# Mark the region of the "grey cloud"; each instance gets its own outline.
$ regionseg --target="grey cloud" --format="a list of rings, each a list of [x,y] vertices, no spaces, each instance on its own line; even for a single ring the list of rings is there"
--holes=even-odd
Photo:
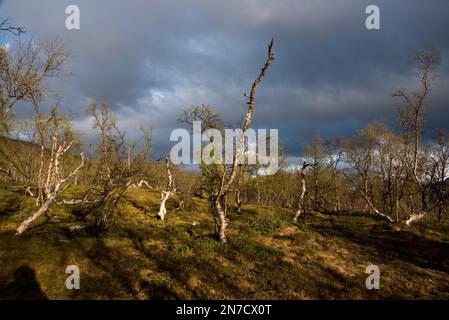
[[[76,75],[57,84],[65,91],[65,108],[78,115],[77,122],[82,128],[84,106],[88,98],[107,99],[119,114],[123,125],[134,135],[132,123],[154,126],[156,153],[166,152],[170,148],[169,132],[177,126],[176,118],[183,107],[204,103],[212,105],[228,120],[239,118],[246,106],[243,92],[248,90],[265,57],[266,42],[275,36],[275,60],[269,73],[259,89],[254,127],[279,128],[282,141],[292,156],[300,154],[300,145],[305,143],[319,130],[324,136],[349,135],[375,117],[384,117],[392,124],[395,118],[395,101],[389,95],[397,88],[414,86],[409,56],[421,49],[438,48],[444,61],[439,71],[440,79],[429,102],[428,133],[437,126],[449,128],[448,95],[446,91],[449,73],[449,2],[444,0],[421,1],[417,0],[375,1],[381,10],[381,31],[367,31],[364,27],[364,10],[371,1],[349,0],[338,1],[250,0],[213,1],[195,0],[181,1],[107,0],[87,1],[26,0],[0,2],[0,16],[10,16],[33,32],[35,37],[62,37],[73,56],[72,70]],[[64,29],[65,6],[76,3],[81,8],[81,31],[68,31]]]

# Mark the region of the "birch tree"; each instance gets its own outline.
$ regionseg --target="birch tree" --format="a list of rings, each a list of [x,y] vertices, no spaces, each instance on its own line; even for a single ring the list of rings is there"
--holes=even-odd
[[[8,119],[11,115],[13,109],[20,101],[29,104],[41,103],[45,100],[54,95],[50,87],[46,86],[46,81],[51,78],[59,77],[65,75],[65,68],[70,60],[68,55],[61,41],[56,39],[48,41],[35,42],[31,40],[25,43],[19,40],[17,50],[6,51],[4,48],[0,48],[0,122],[3,131],[7,129]]]
[[[239,168],[238,160],[243,154],[244,150],[240,149],[240,150],[237,149],[233,156],[232,164],[229,170],[226,165],[222,166],[222,173],[220,179],[220,184],[216,193],[212,195],[211,199],[213,212],[219,218],[218,235],[221,242],[226,242],[226,233],[227,221],[225,207],[225,200],[228,193],[230,192]],[[241,142],[241,146],[245,146],[246,138],[246,133],[251,123],[255,106],[255,98],[257,89],[274,59],[273,51],[272,53],[273,40],[272,39],[268,46],[268,51],[266,61],[258,76],[254,81],[249,95],[245,94],[248,98],[248,108],[242,129]]]
[[[312,184],[311,191],[308,195],[312,200],[314,210],[322,210],[324,206],[324,199],[323,190],[324,186],[320,184],[320,180],[324,169],[325,163],[325,154],[323,142],[321,136],[318,132],[314,137],[311,145],[304,147],[304,155],[314,164],[310,170],[310,177],[312,181],[311,186]]]
[[[115,116],[113,112],[106,101],[98,102],[91,100],[87,107],[87,113],[93,121],[93,128],[98,132],[98,143],[94,148],[98,158],[96,172],[91,183],[91,188],[93,196],[96,200],[92,205],[90,211],[95,214],[95,223],[94,232],[99,233],[105,231],[114,213],[118,211],[120,203],[125,200],[125,194],[132,185],[130,179],[140,173],[140,166],[142,162],[146,161],[150,151],[145,147],[139,152],[135,152],[136,147],[141,139],[131,140],[127,140],[125,132],[119,129]],[[150,134],[145,135],[146,130],[143,129],[144,137],[149,145]]]
[[[393,93],[393,97],[401,98],[402,105],[399,109],[400,122],[403,140],[408,149],[407,156],[409,175],[417,187],[421,195],[421,209],[417,212],[411,212],[406,222],[407,225],[420,220],[430,211],[427,201],[427,190],[428,180],[425,174],[423,166],[423,156],[422,137],[424,129],[425,114],[425,108],[431,88],[431,84],[435,79],[433,72],[440,64],[440,57],[438,52],[426,51],[422,51],[415,56],[417,76],[420,88],[412,93],[409,92],[404,89],[400,89]]]
[[[299,187],[297,203],[297,210],[293,219],[294,222],[297,222],[299,218],[304,218],[305,216],[305,197],[307,192],[306,181],[306,174],[305,170],[310,166],[305,160],[301,168],[297,170],[297,172],[299,179]]]
[[[47,212],[60,193],[70,186],[74,179],[79,173],[85,162],[83,153],[80,154],[80,161],[77,167],[73,169],[64,170],[64,160],[68,155],[76,142],[75,138],[70,132],[67,119],[58,115],[56,108],[53,108],[48,116],[44,118],[39,112],[36,116],[36,123],[37,133],[39,137],[39,163],[36,181],[37,196],[36,201],[38,208],[33,214],[19,225],[16,231],[19,235],[25,232],[34,221]]]
[[[161,220],[164,220],[167,212],[166,207],[166,202],[168,201],[169,197],[175,193],[174,183],[174,179],[170,166],[170,162],[168,158],[165,159],[166,164],[167,178],[168,179],[166,187],[164,191],[162,191],[161,198],[161,202],[158,214]]]
[[[351,173],[345,175],[356,188],[359,193],[363,198],[371,212],[386,219],[391,222],[395,222],[394,221],[389,214],[380,209],[376,203],[376,197],[374,194],[374,182],[377,177],[377,175],[375,171],[378,164],[377,159],[379,153],[378,146],[378,138],[381,128],[379,125],[373,124],[359,131],[358,136],[345,143],[345,160],[351,167],[358,181],[354,179]]]

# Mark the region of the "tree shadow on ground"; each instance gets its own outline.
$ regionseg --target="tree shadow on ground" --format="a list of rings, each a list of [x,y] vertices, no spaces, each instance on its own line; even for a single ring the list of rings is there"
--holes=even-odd
[[[387,225],[374,225],[365,231],[360,229],[356,232],[340,224],[336,223],[334,226],[318,225],[309,225],[308,227],[326,237],[332,236],[344,239],[361,246],[374,250],[377,255],[384,258],[399,260],[405,262],[424,268],[432,269],[449,273],[449,244],[444,242],[434,240],[424,237],[419,236],[408,230],[395,230]]]
[[[145,275],[139,272],[143,269],[148,269],[148,261],[143,261],[142,257],[134,255],[130,252],[123,252],[121,248],[107,245],[105,235],[96,236],[94,241],[88,246],[81,235],[74,235],[71,240],[76,243],[76,247],[86,256],[95,267],[97,271],[83,275],[81,280],[83,289],[78,292],[75,292],[73,298],[84,299],[91,299],[99,294],[99,298],[115,299],[119,297],[126,297],[129,299],[153,299],[157,300],[168,299],[177,299],[178,297],[171,288],[163,283],[152,283],[145,278]],[[136,234],[136,239],[128,238],[135,242],[139,242],[143,239],[137,240],[138,236]],[[88,233],[83,236],[93,239]],[[122,240],[122,237],[108,239]]]

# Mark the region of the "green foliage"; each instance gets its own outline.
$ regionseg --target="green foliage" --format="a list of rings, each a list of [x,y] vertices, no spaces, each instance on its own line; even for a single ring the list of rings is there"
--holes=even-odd
[[[193,249],[186,244],[177,242],[176,242],[172,244],[169,249],[174,255],[179,257],[182,258],[188,258],[194,255],[194,253]]]
[[[279,251],[271,247],[260,244],[255,241],[250,240],[243,237],[239,237],[236,239],[231,241],[231,245],[238,254],[241,255],[247,259],[252,260],[261,260],[263,261],[272,258],[276,257],[281,254]]]
[[[215,254],[222,254],[224,253],[226,249],[226,245],[224,243],[217,241],[217,240],[210,237],[205,238],[195,239],[195,248],[198,252],[198,254],[208,254],[206,255]]]
[[[254,232],[266,236],[270,236],[272,235],[283,226],[285,225],[285,221],[282,220],[277,214],[273,212],[269,212],[264,209],[260,209],[260,211],[247,216],[244,215],[247,213],[243,213],[242,218],[244,220],[245,228],[247,232]]]
[[[375,298],[387,298],[393,296],[401,298],[428,297],[448,299],[446,288],[449,284],[449,266],[446,262],[449,239],[447,228],[440,227],[424,233],[417,229],[389,228],[386,222],[359,215],[350,216],[342,215],[334,217],[334,225],[330,224],[325,214],[310,214],[305,225],[295,225],[290,222],[292,211],[269,209],[254,205],[243,207],[242,213],[229,212],[233,222],[229,226],[229,241],[225,244],[216,240],[212,232],[213,222],[209,212],[207,200],[193,199],[199,210],[173,212],[166,221],[157,220],[156,215],[160,192],[141,188],[132,189],[125,195],[134,201],[120,204],[121,214],[116,216],[107,232],[101,238],[84,231],[68,232],[71,226],[90,222],[76,220],[72,212],[82,209],[72,205],[58,205],[53,207],[49,223],[38,222],[30,232],[19,238],[13,234],[19,215],[25,217],[34,206],[33,199],[24,196],[23,188],[0,188],[0,206],[6,208],[8,198],[23,202],[24,211],[14,206],[0,221],[0,298],[3,293],[1,289],[14,287],[13,272],[25,264],[36,273],[36,280],[47,297],[53,299],[228,299],[270,298],[274,299],[333,298],[373,298],[373,294],[364,288],[365,271],[363,267],[369,261],[383,267],[389,274]],[[82,291],[70,292],[63,286],[67,264],[76,264],[83,270]],[[64,196],[78,197],[84,188],[76,187],[67,190]],[[148,212],[137,209],[135,205],[146,207]],[[414,279],[411,288],[405,279]]]

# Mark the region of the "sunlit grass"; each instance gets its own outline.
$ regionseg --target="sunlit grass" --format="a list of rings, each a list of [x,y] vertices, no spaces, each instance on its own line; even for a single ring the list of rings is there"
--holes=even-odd
[[[168,212],[165,222],[157,219],[160,190],[132,189],[126,194],[127,200],[120,203],[120,212],[114,216],[107,232],[100,237],[93,236],[87,229],[70,232],[69,227],[78,224],[88,224],[92,222],[81,205],[56,205],[52,207],[50,219],[41,217],[29,231],[19,237],[14,234],[17,224],[35,209],[34,200],[25,196],[21,188],[2,188],[0,192],[0,288],[1,298],[21,298],[21,292],[13,289],[15,285],[14,272],[23,265],[35,271],[36,280],[42,292],[50,299],[269,299],[337,299],[434,298],[447,299],[449,290],[449,234],[445,228],[407,228],[395,226],[364,216],[334,216],[331,222],[326,215],[314,213],[307,216],[305,224],[291,222],[294,211],[246,205],[241,213],[229,212],[229,240],[226,245],[214,239],[214,223],[207,201],[195,197],[193,207],[188,211],[182,210],[174,211],[178,200],[174,198],[167,203]],[[378,264],[381,270],[381,291],[370,291],[365,288],[365,268],[370,264]],[[66,267],[73,264],[79,266],[81,273],[81,289],[76,291],[65,289]],[[81,185],[67,190],[63,197],[75,197],[85,190]]]

